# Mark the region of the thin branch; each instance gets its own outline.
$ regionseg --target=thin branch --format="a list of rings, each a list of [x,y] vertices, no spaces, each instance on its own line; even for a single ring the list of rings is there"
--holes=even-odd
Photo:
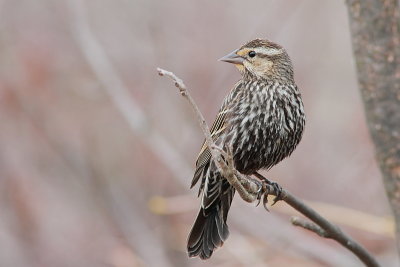
[[[317,234],[322,237],[326,238],[330,238],[329,234],[323,229],[316,224],[305,220],[301,218],[293,216],[291,219],[291,223],[295,226],[298,226],[311,231]]]
[[[287,191],[288,190],[283,190],[282,195],[282,199],[288,204],[294,208],[315,223],[325,231],[329,238],[334,240],[341,244],[355,254],[366,266],[370,266],[375,267],[380,266],[376,260],[362,245],[358,243],[349,236],[342,231],[339,227],[333,224],[319,214],[314,210],[306,205],[305,203],[298,199]]]
[[[294,224],[317,233],[325,233],[321,236],[335,240],[356,255],[366,266],[375,267],[379,267],[380,266],[373,256],[363,247],[345,233],[341,231],[341,229],[324,218],[314,210],[288,192],[287,190],[282,189],[280,197],[281,199],[315,223],[316,225],[309,223],[305,224],[295,220]],[[243,186],[243,177],[236,177],[239,173],[232,165],[220,159],[223,152],[224,157],[229,156],[229,151],[225,152],[221,151],[221,149],[217,147],[212,139],[208,126],[202,114],[194,101],[188,91],[182,80],[173,73],[159,68],[157,68],[159,75],[164,76],[164,75],[172,79],[182,95],[189,101],[199,121],[202,130],[206,139],[206,143],[210,150],[212,158],[222,175],[237,189],[237,181],[239,180],[239,195],[243,198],[242,194],[246,197],[249,193]],[[265,185],[267,188],[267,193],[275,196],[279,195],[275,187],[269,185]],[[256,180],[246,179],[245,181],[251,185],[247,189],[256,187],[258,185]],[[250,194],[252,196],[255,192],[250,190]],[[250,199],[244,198],[244,200],[249,201]],[[244,192],[240,192],[242,188]]]

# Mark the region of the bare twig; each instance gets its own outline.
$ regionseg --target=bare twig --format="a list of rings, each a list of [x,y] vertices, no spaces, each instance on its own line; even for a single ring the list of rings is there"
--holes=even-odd
[[[296,226],[302,227],[313,232],[314,232],[320,236],[326,238],[330,238],[329,234],[324,230],[316,224],[305,220],[301,218],[293,216],[291,219],[291,223]]]
[[[191,170],[182,163],[186,162],[162,135],[154,131],[149,131],[149,123],[144,111],[139,106],[131,96],[128,88],[120,78],[100,43],[97,40],[90,27],[87,17],[84,1],[76,0],[68,1],[72,18],[71,30],[84,57],[92,69],[94,74],[101,83],[105,93],[109,96],[117,109],[128,124],[130,128],[136,135],[140,137],[174,175],[184,181]],[[146,260],[150,265],[157,266],[172,266],[164,247],[159,242],[159,238],[155,232],[150,230],[147,224],[141,220],[137,221],[137,216],[132,216],[132,212],[127,212],[126,206],[130,201],[121,201],[121,198],[126,197],[122,190],[114,186],[108,188],[119,192],[105,192],[105,196],[109,197],[109,200],[116,224],[124,235],[128,244],[138,252],[142,258]],[[128,221],[130,221],[130,225],[135,225],[136,227],[126,227]],[[119,198],[115,198],[116,194]]]
[[[191,172],[191,168],[180,154],[162,134],[152,129],[148,118],[145,112],[131,95],[128,87],[118,74],[105,50],[92,31],[87,18],[85,6],[83,1],[75,0],[69,0],[72,18],[71,29],[84,58],[101,84],[104,91],[110,98],[114,105],[135,135],[139,137],[167,168],[173,173],[174,177],[178,178],[182,184],[186,184],[187,178]]]
[[[282,195],[282,199],[288,204],[294,208],[312,221],[320,227],[326,232],[327,237],[336,241],[348,249],[354,254],[367,266],[374,266],[372,267],[380,266],[376,260],[363,246],[358,243],[345,233],[337,226],[328,221],[314,210],[306,205],[305,203],[295,197],[286,190],[283,190]]]
[[[364,248],[341,230],[341,229],[324,218],[311,208],[295,197],[286,190],[282,189],[281,195],[281,199],[301,213],[316,224],[300,222],[298,219],[291,220],[293,224],[315,232],[321,236],[335,240],[351,251],[354,254],[367,266],[376,267],[380,266],[373,256]],[[248,189],[253,189],[257,187],[256,181],[245,177],[240,177],[240,173],[231,165],[221,159],[221,154],[228,158],[229,163],[229,151],[225,152],[218,148],[213,141],[207,124],[201,112],[192,98],[182,80],[173,73],[159,68],[156,68],[160,76],[167,76],[173,80],[181,93],[190,103],[199,121],[202,130],[206,139],[206,143],[210,150],[213,160],[221,173],[239,193],[244,200],[251,202],[255,200],[248,196],[258,193]],[[277,196],[279,192],[272,186],[266,184],[268,194]],[[245,190],[243,183],[249,183]]]

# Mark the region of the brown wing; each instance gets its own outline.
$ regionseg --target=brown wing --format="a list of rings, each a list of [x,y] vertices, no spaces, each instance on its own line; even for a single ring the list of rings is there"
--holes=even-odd
[[[196,162],[196,169],[194,177],[191,184],[191,188],[196,184],[201,176],[202,173],[204,168],[210,161],[211,157],[211,153],[205,141],[204,141]],[[226,126],[225,124],[226,110],[220,110],[210,130],[212,139],[215,141],[220,135],[222,133]]]
[[[225,99],[219,112],[210,129],[211,135],[214,141],[223,134],[227,126],[226,121],[227,114],[229,110],[228,109],[229,104],[233,102],[236,97],[242,86],[241,82],[238,82]],[[211,153],[205,141],[204,141],[196,162],[196,170],[191,184],[191,188],[198,182],[201,177],[205,177],[204,173],[208,168],[211,158]],[[204,186],[204,182],[203,180],[200,187],[199,194],[200,194]]]

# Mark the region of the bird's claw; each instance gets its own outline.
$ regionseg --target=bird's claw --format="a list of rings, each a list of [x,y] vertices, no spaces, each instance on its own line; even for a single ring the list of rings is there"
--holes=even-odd
[[[268,201],[268,194],[266,194],[268,193],[264,194],[263,199],[263,205],[265,210],[269,212],[268,205],[267,207]]]
[[[264,181],[261,181],[259,185],[259,189],[257,195],[257,199],[258,201],[256,205],[257,207],[260,203],[262,198],[263,206],[265,208],[268,212],[269,210],[267,206],[268,200],[268,190],[269,192],[267,185],[269,184]]]
[[[270,193],[271,192],[270,187],[272,187],[275,194],[276,195],[271,206],[272,206],[278,201],[283,199],[282,194],[282,188],[278,183],[271,181],[264,177],[256,176],[261,179],[261,185],[258,194],[257,200],[258,199],[257,207],[261,201],[261,198],[263,198],[263,205],[266,210],[269,211],[268,206],[267,208],[268,201],[268,197]]]
[[[276,195],[273,201],[272,205],[273,205],[277,202],[283,199],[282,196],[282,188],[278,183],[274,182],[271,182],[270,180],[270,184],[274,189],[274,190],[276,193]]]
[[[258,203],[257,201],[256,207],[260,204],[261,200],[261,199],[263,196],[265,192],[265,186],[264,182],[256,181],[259,186],[259,189],[257,193],[257,197]]]

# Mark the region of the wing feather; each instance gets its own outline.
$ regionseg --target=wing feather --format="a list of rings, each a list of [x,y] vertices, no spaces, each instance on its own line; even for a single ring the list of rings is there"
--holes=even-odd
[[[225,99],[212,125],[210,130],[212,139],[215,141],[223,134],[227,126],[226,120],[229,109],[229,105],[236,97],[238,93],[242,87],[242,83],[239,81],[234,87]],[[199,181],[201,177],[203,178],[200,186],[199,193],[200,194],[204,187],[205,182],[204,180],[206,176],[204,172],[205,169],[208,169],[210,163],[211,157],[211,153],[205,141],[204,141],[197,159],[196,164],[196,170],[191,184],[191,188]]]

